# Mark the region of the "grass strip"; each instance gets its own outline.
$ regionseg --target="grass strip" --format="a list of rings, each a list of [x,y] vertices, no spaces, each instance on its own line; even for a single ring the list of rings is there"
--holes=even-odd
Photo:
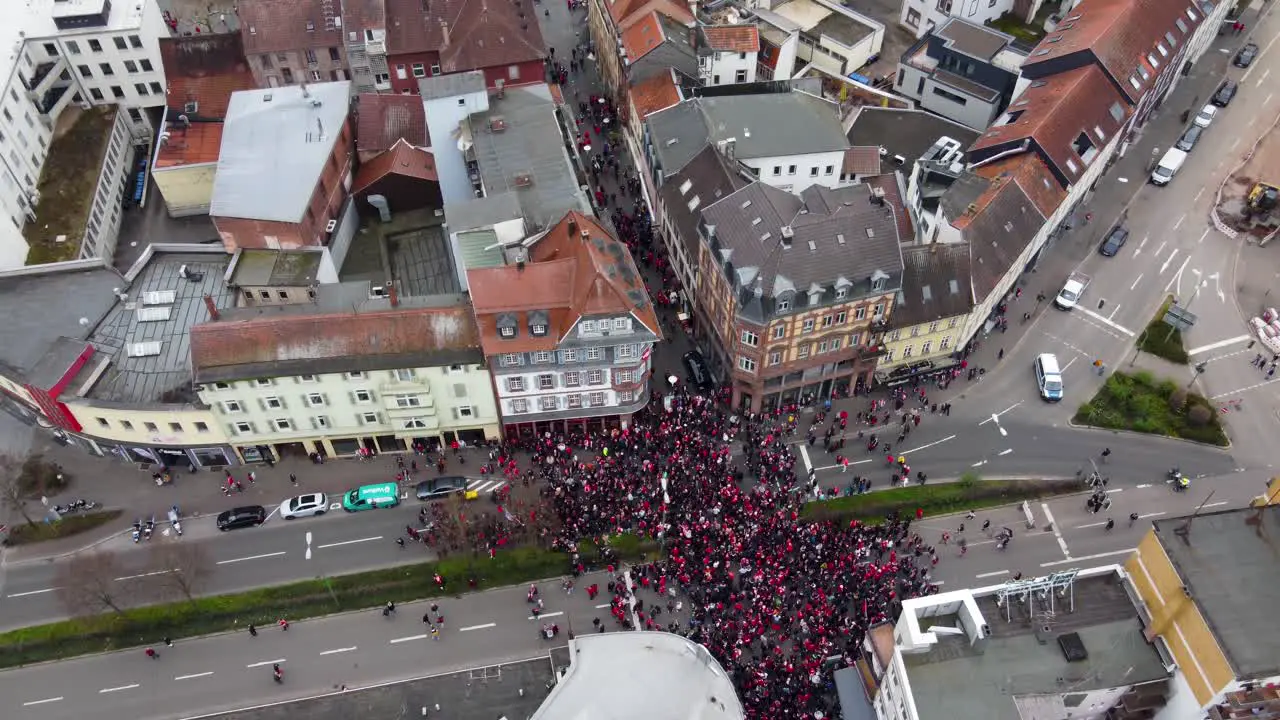
[[[894,511],[913,516],[919,508],[928,516],[976,510],[1027,500],[1040,499],[1082,491],[1082,484],[1078,479],[1060,480],[980,480],[972,476],[964,476],[960,481],[893,489],[808,503],[802,511],[802,518],[812,521],[842,521],[878,522]]]
[[[1186,365],[1189,360],[1189,355],[1185,349],[1181,332],[1164,322],[1164,317],[1173,303],[1173,297],[1169,296],[1138,338],[1137,346],[1140,350],[1180,365]]]
[[[54,522],[40,522],[33,524],[24,523],[12,525],[9,530],[7,545],[16,546],[68,537],[95,529],[101,526],[118,520],[122,514],[122,510],[108,510],[78,514],[69,514]]]

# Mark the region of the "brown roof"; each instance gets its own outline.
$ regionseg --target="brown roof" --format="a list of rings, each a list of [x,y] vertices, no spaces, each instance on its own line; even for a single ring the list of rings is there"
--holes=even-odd
[[[880,149],[876,146],[857,146],[849,148],[845,151],[841,174],[851,174],[860,176],[877,174],[880,170]]]
[[[256,55],[264,53],[294,51],[307,48],[343,47],[344,43],[343,29],[331,20],[342,15],[342,0],[241,0],[237,12],[246,55]]]
[[[210,34],[160,39],[160,49],[168,90],[168,106],[181,113],[188,102],[198,102],[198,107],[192,118],[221,119],[225,117],[231,94],[238,91],[256,88],[254,78],[245,58],[242,40],[238,34]]]
[[[656,74],[632,86],[629,91],[632,105],[639,119],[643,121],[649,115],[677,104],[681,101],[682,97],[672,72],[668,71]]]
[[[389,94],[363,93],[357,96],[358,119],[356,145],[360,152],[379,152],[391,148],[398,140],[403,139],[416,146],[425,147],[430,146],[423,102],[420,97]]]
[[[638,19],[636,23],[632,25],[621,33],[621,40],[627,61],[635,62],[666,41],[662,24],[658,12],[652,11]]]
[[[196,122],[184,127],[180,122],[165,126],[169,137],[161,146],[155,160],[154,169],[159,170],[190,165],[216,162],[219,157],[224,126],[223,122]]]
[[[701,31],[708,48],[715,51],[734,52],[759,52],[760,46],[759,32],[755,25],[715,25],[702,27]]]
[[[907,209],[900,190],[897,173],[887,173],[863,178],[864,182],[873,188],[877,188],[883,191],[885,201],[893,210],[897,226],[899,242],[905,245],[915,243],[915,233],[910,214]]]
[[[424,14],[422,0],[386,0],[388,55],[427,52],[439,52],[442,72],[450,73],[543,59],[548,53],[536,16],[536,10],[531,0],[433,0]]]
[[[367,368],[408,368],[434,365],[438,355],[450,358],[476,351],[480,346],[479,334],[470,310],[462,305],[443,308],[402,308],[370,312],[305,315],[282,313],[242,320],[223,320],[194,326],[190,333],[192,368],[197,382],[208,382],[220,378],[272,377],[292,373],[310,374]]]
[[[1124,124],[1131,108],[1097,65],[1091,64],[1034,81],[1007,109],[1000,121],[1006,124],[992,126],[971,146],[970,151],[978,160],[996,154],[1025,139],[1033,140],[1063,187],[1078,181],[1087,167],[1082,155],[1073,145],[1083,134],[1099,152]],[[1113,111],[1119,114],[1118,121]]]
[[[354,180],[351,194],[358,194],[382,178],[392,174],[435,182],[439,179],[434,163],[434,156],[425,150],[411,146],[407,141],[401,139],[390,149],[385,151],[362,165]]]
[[[592,218],[572,210],[535,242],[530,250],[530,261],[522,268],[514,266],[468,270],[468,283],[486,355],[553,349],[582,316],[630,314],[654,334],[661,337],[661,330],[644,281],[628,249]],[[499,339],[495,317],[502,312],[543,310],[549,313],[549,331],[546,337],[519,336],[515,339]]]
[[[624,31],[654,10],[681,24],[691,27],[695,21],[689,9],[688,5],[677,0],[616,0],[605,3],[610,15],[619,31]]]
[[[386,0],[342,0],[343,29],[349,32],[354,31],[360,32],[366,29],[384,29],[386,25]]]
[[[1042,214],[1047,217],[1051,216],[1065,198],[1066,192],[1040,157],[1033,153],[1022,153],[981,166],[975,170],[976,174],[993,180],[1000,177],[1012,178]]]

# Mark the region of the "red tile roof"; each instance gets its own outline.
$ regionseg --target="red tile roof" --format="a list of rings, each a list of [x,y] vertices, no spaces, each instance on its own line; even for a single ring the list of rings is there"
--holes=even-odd
[[[438,182],[438,175],[434,163],[434,158],[430,152],[412,146],[402,138],[396,142],[391,149],[387,150],[364,164],[356,174],[351,193],[357,195],[379,180],[389,175],[399,175],[429,181]]]
[[[760,40],[758,28],[753,25],[714,25],[716,26],[702,26],[701,31],[709,49],[717,51],[732,52],[760,52]]]
[[[692,26],[695,20],[687,4],[674,0],[607,0],[603,3],[607,6],[611,18],[619,31],[624,31],[653,11],[657,11],[680,24]]]
[[[386,0],[387,18],[387,50],[389,55],[430,52],[439,52],[442,71],[449,73],[540,60],[548,54],[536,16],[537,11],[531,0],[434,0],[428,5],[429,11],[423,13],[423,0]]]
[[[652,11],[640,18],[632,25],[621,33],[621,41],[626,58],[631,62],[635,62],[664,43],[666,39],[658,11]]]
[[[1124,124],[1132,108],[1095,63],[1036,80],[1009,106],[999,122],[1006,123],[991,126],[970,148],[971,157],[980,160],[1010,148],[1029,138],[1044,156],[1063,187],[1078,181],[1088,164],[1073,145],[1082,134],[1100,151]]]
[[[265,53],[294,51],[307,48],[343,47],[345,38],[341,26],[331,20],[342,15],[342,0],[240,0],[237,10],[245,51],[249,56]]]
[[[170,125],[165,129],[170,138],[161,145],[155,161],[155,170],[205,163],[214,163],[219,159],[224,124],[220,122],[197,122],[184,127],[180,124]]]
[[[863,176],[877,174],[880,170],[880,149],[876,146],[857,146],[848,148],[845,152],[842,168],[842,174]]]
[[[554,348],[582,316],[630,314],[652,332],[661,337],[661,330],[642,276],[627,248],[594,219],[575,211],[567,214],[534,243],[530,251],[530,261],[522,268],[511,266],[470,270],[468,276],[471,297],[486,355]],[[499,338],[496,326],[496,314],[519,311],[548,310],[550,326],[546,337],[521,336],[513,340]]]
[[[391,148],[398,140],[403,139],[416,146],[429,148],[430,142],[426,122],[424,106],[420,97],[388,94],[364,93],[357,97],[358,119],[356,145],[358,150],[363,153],[384,151]]]
[[[159,45],[168,91],[168,106],[178,112],[183,112],[187,103],[196,101],[199,107],[192,117],[208,119],[221,119],[225,117],[231,94],[238,91],[256,88],[254,78],[245,58],[242,40],[238,34],[211,34],[172,38],[162,38]]]
[[[974,173],[992,180],[1002,177],[1011,178],[1021,187],[1024,193],[1045,217],[1051,216],[1066,196],[1066,192],[1040,157],[1034,153],[1022,153],[984,165],[976,169]]]
[[[631,104],[640,120],[644,120],[648,115],[667,108],[679,103],[682,98],[680,90],[670,71],[658,73],[632,86],[629,91],[631,99]]]
[[[342,0],[343,29],[349,32],[354,31],[360,32],[367,29],[385,29],[386,23],[386,0]]]

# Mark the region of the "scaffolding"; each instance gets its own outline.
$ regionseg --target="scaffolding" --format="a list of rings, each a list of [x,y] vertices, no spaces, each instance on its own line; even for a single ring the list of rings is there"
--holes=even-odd
[[[1038,600],[1047,606],[1046,614],[1050,619],[1056,611],[1055,604],[1055,596],[1068,598],[1069,612],[1075,612],[1073,584],[1080,570],[1069,570],[1031,579],[1012,581],[1001,586],[995,593],[997,606],[1004,609],[1007,622],[1012,622],[1012,599],[1027,605],[1031,618],[1035,617],[1035,603],[1031,600]]]

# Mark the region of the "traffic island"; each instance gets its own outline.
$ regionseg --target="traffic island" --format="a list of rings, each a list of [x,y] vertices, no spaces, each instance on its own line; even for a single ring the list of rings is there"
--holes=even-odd
[[[1189,356],[1184,346],[1181,331],[1167,322],[1166,318],[1174,302],[1174,298],[1169,296],[1138,338],[1136,349],[1164,359],[1179,365],[1187,365]]]
[[[967,473],[957,481],[890,489],[808,503],[802,513],[802,517],[812,522],[835,521],[846,523],[852,520],[870,523],[880,522],[893,513],[914,517],[918,509],[928,516],[982,509],[1080,492],[1083,488],[1079,479],[1060,480],[983,480],[975,473]]]
[[[1230,444],[1212,402],[1169,379],[1158,380],[1152,373],[1141,371],[1131,374],[1113,372],[1095,396],[1079,408],[1073,419],[1074,424],[1117,430],[1123,430],[1187,440],[1224,447]]]

